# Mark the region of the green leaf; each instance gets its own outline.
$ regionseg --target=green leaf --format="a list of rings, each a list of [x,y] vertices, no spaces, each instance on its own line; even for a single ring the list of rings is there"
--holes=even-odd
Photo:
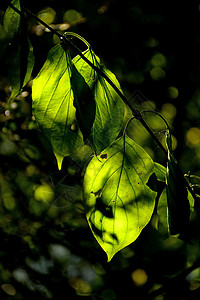
[[[168,189],[164,188],[163,192],[162,192],[158,202],[157,208],[158,220],[158,230],[161,235],[165,238],[167,238],[170,236],[169,221],[169,213],[167,199],[167,190]],[[194,199],[191,193],[188,190],[188,197],[190,209],[190,213],[191,215],[194,210]],[[176,237],[180,237],[179,233]]]
[[[155,172],[157,179],[158,180],[164,182],[166,182],[166,168],[162,165],[158,163],[155,162]]]
[[[14,10],[9,5],[4,15],[3,21],[4,29],[8,34],[11,39],[15,36],[14,35],[18,32],[20,24],[20,15]],[[21,11],[21,9],[20,0],[14,0],[10,2],[17,8],[17,9]]]
[[[52,146],[53,150],[58,162],[59,170],[61,167],[62,161],[64,157],[72,153],[83,144],[82,134],[77,125],[76,116],[76,110],[73,104],[74,100],[74,96],[72,91],[70,78],[71,74],[70,65],[70,58],[67,52],[63,49],[61,45],[57,45],[51,49],[44,65],[38,75],[33,82],[32,94],[33,102],[33,113],[41,129]]]
[[[197,210],[198,213],[200,210],[200,181],[200,177],[196,175],[193,175],[189,173],[190,174],[185,175],[188,179],[188,184],[190,187],[191,192],[192,190],[192,196],[191,194],[193,201],[193,209]],[[190,202],[190,199],[189,200]]]
[[[169,229],[168,214],[167,194],[167,193],[166,189],[165,187],[161,194],[159,198],[158,205],[157,205],[158,223],[158,231],[164,238],[168,238],[170,235]]]
[[[94,121],[95,117],[96,105],[94,98],[94,96],[82,75],[79,73],[74,65],[71,65],[71,82],[72,88],[74,95],[74,105],[76,109],[76,117],[80,128],[83,135],[85,141],[88,138],[91,133],[91,131]]]
[[[173,235],[179,234],[185,230],[189,222],[190,212],[190,207],[188,199],[188,194],[185,180],[176,160],[173,155],[172,150],[172,142],[170,132],[166,132],[166,142],[168,149],[167,175],[167,183],[166,190],[167,194],[168,212],[168,218],[170,234]]]
[[[9,79],[12,89],[11,95],[9,99],[10,104],[14,99],[21,91],[26,84],[27,84],[30,79],[32,72],[35,60],[33,52],[33,48],[30,41],[27,36],[24,36],[21,40],[20,36],[16,36],[16,40],[15,38],[9,48],[9,59],[7,64],[8,66],[8,75]]]
[[[33,48],[29,39],[27,35],[26,22],[24,14],[21,10],[20,1],[15,0],[11,2],[17,9],[21,11],[21,15],[18,14],[14,9],[9,6],[6,11],[4,17],[4,29],[8,34],[10,39],[7,54],[8,77],[12,88],[12,92],[10,97],[9,102],[12,102],[16,96],[20,93],[22,89],[27,83],[30,79],[34,64],[34,59]]]
[[[152,191],[147,184],[154,172],[154,163],[148,154],[137,144],[127,136],[118,139],[112,145],[106,149],[98,156],[93,158],[87,167],[84,179],[84,201],[87,219],[90,227],[95,237],[100,245],[107,254],[109,260],[120,250],[136,240],[143,228],[147,225],[151,218],[155,204],[156,192]]]
[[[78,71],[82,76],[92,92],[93,93],[96,105],[95,118],[93,112],[90,116],[88,113],[88,118],[91,118],[90,124],[94,121],[89,139],[96,153],[98,154],[104,149],[110,145],[117,137],[121,129],[123,121],[125,106],[119,95],[117,93],[105,79],[104,77],[99,74],[90,66],[78,55],[73,60],[74,65]],[[85,57],[109,77],[121,92],[120,86],[114,74],[105,67],[90,48],[83,53]]]

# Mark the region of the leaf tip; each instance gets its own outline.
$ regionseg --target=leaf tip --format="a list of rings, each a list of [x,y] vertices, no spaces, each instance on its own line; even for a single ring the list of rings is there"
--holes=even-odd
[[[110,262],[112,259],[114,255],[109,255],[107,252],[107,262]]]
[[[117,251],[113,250],[109,250],[105,249],[107,250],[103,249],[106,253],[107,257],[107,262],[110,262],[113,258],[121,249],[120,250],[118,249],[115,250]]]
[[[57,161],[58,169],[61,170],[62,164],[64,157],[56,153],[54,153]]]

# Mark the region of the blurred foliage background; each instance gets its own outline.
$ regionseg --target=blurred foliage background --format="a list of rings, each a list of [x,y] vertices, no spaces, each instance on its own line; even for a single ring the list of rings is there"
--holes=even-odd
[[[106,263],[106,256],[95,241],[86,222],[82,202],[82,183],[85,169],[93,154],[86,145],[71,157],[64,160],[62,171],[58,172],[55,158],[49,146],[38,129],[31,111],[31,81],[10,106],[6,103],[11,90],[8,78],[7,62],[7,37],[2,24],[2,20],[8,1],[2,1],[0,5],[1,24],[0,29],[0,154],[0,299],[78,299],[82,297],[98,300],[125,299],[196,299],[200,299],[200,241],[199,232],[200,224],[198,212],[194,214],[188,231],[189,242],[170,237],[166,239],[158,230],[157,218],[156,214],[136,242],[118,253],[110,263]],[[183,172],[200,175],[200,20],[199,2],[195,1],[139,1],[97,0],[41,1],[24,1],[25,6],[40,18],[61,32],[68,30],[73,31],[83,36],[92,45],[95,52],[116,75],[125,94],[134,107],[140,110],[155,110],[161,112],[172,128],[174,150]],[[30,37],[35,49],[36,62],[33,73],[33,79],[44,62],[49,49],[58,42],[57,38],[33,19],[29,17],[27,23]],[[165,165],[164,157],[145,130],[134,119],[128,129],[128,134],[148,151],[154,159]],[[144,113],[146,120],[163,143],[165,126],[162,120],[153,113]],[[124,123],[131,115],[127,108]]]

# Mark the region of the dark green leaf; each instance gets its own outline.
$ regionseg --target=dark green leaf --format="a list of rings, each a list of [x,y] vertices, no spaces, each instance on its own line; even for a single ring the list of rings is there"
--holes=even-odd
[[[163,192],[162,192],[158,202],[157,208],[158,220],[158,230],[161,235],[165,238],[169,237],[170,236],[169,223],[169,213],[168,209],[167,192],[167,188],[164,188]],[[190,192],[188,192],[188,197],[190,208],[190,215],[194,210],[194,199]]]
[[[3,23],[4,27],[4,29],[8,34],[11,39],[12,39],[19,30],[20,22],[20,15],[14,10],[9,5],[4,15]],[[20,0],[14,0],[10,2],[17,8],[17,9],[21,11]]]
[[[184,231],[188,224],[190,215],[190,207],[188,199],[188,194],[185,180],[181,171],[173,155],[172,150],[172,143],[171,136],[169,132],[167,132],[166,137],[166,141],[168,149],[167,175],[167,184],[166,189],[167,193],[168,213],[169,230],[171,235],[175,235],[180,233]]]
[[[74,105],[76,108],[76,117],[80,128],[82,133],[85,140],[88,138],[91,133],[91,131],[94,121],[95,117],[96,105],[94,98],[94,96],[82,75],[79,73],[74,65],[71,65],[71,82],[72,88],[74,95]]]
[[[61,167],[63,158],[72,153],[83,144],[82,133],[77,125],[76,116],[76,110],[73,104],[74,102],[74,97],[71,85],[70,76],[71,78],[70,59],[68,53],[63,49],[61,45],[57,45],[50,50],[46,61],[43,67],[33,83],[32,95],[33,101],[33,113],[40,127],[51,144],[55,155],[57,159],[59,170]]]
[[[157,205],[158,223],[158,230],[161,235],[165,238],[168,238],[170,235],[169,229],[168,214],[167,194],[166,188],[165,188],[161,194],[159,198],[158,205]]]
[[[12,92],[10,97],[9,102],[12,102],[14,99],[20,92],[30,79],[32,72],[34,64],[35,59],[34,58],[33,49],[31,44],[30,41],[26,35],[21,41],[20,36],[16,36],[11,45],[8,54],[9,52],[8,69],[8,74],[10,83],[12,88]]]
[[[190,174],[190,172],[186,175],[185,175],[188,179],[188,183],[190,187],[192,192],[193,192],[194,202],[195,200],[194,208],[199,214],[200,210],[200,178],[199,176]]]
[[[14,99],[20,92],[30,79],[34,64],[34,58],[33,49],[30,41],[27,35],[26,23],[24,14],[21,10],[20,2],[19,0],[15,0],[11,2],[17,9],[21,11],[21,15],[18,14],[13,8],[9,6],[6,11],[4,17],[4,28],[6,32],[8,32],[10,39],[7,55],[8,75],[10,83],[12,88],[12,92],[9,101],[11,103]]]
[[[155,204],[156,192],[152,191],[147,184],[154,171],[154,163],[150,157],[141,147],[125,135],[125,141],[123,137],[117,140],[100,154],[92,159],[87,168],[84,180],[84,194],[86,214],[89,225],[96,239],[107,254],[109,262],[115,254],[117,252],[137,239],[143,228],[147,225],[151,218]]]
[[[96,111],[91,114],[92,115],[87,117],[90,118],[90,125],[94,121],[89,139],[94,148],[95,152],[99,154],[102,150],[109,146],[117,137],[121,129],[124,115],[125,106],[123,102],[117,93],[105,79],[104,77],[100,75],[79,56],[78,56],[73,59],[74,65],[78,71],[82,76],[92,92],[93,93],[96,105],[95,107]],[[114,74],[105,67],[90,48],[83,53],[87,59],[91,62],[109,77],[112,81],[118,88],[121,92],[120,86]]]

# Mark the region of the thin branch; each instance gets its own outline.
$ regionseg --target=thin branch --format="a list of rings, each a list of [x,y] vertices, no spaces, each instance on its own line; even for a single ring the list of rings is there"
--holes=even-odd
[[[143,126],[148,132],[161,149],[164,153],[167,158],[167,152],[159,140],[145,121],[142,116],[140,112],[133,107],[126,97],[116,86],[112,81],[101,69],[94,65],[91,61],[87,59],[78,47],[72,42],[64,36],[55,30],[54,29],[39,18],[26,8],[24,6],[23,9],[26,13],[32,17],[47,28],[53,33],[59,37],[61,41],[65,42],[67,44],[77,51],[77,52],[84,61],[90,66],[100,75],[106,80],[119,96],[123,101],[131,110],[134,116]],[[16,8],[13,4],[10,3],[9,6],[19,14],[22,15],[22,12]]]

